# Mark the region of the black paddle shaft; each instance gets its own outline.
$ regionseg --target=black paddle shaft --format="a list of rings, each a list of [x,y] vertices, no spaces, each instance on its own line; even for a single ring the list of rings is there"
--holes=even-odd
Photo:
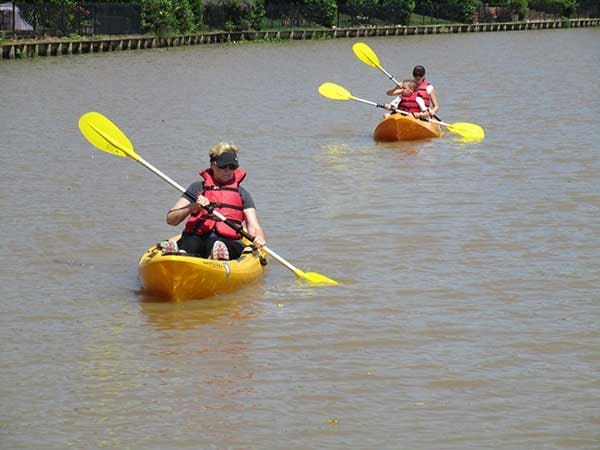
[[[255,237],[251,235],[244,230],[242,226],[240,226],[234,222],[230,219],[225,218],[224,220],[217,216],[215,217],[222,221],[231,228],[250,241],[254,243]],[[197,196],[189,191],[185,191],[183,195],[191,201],[195,203],[197,200]],[[214,205],[212,203],[208,205],[203,207],[209,214],[213,214],[214,210]]]

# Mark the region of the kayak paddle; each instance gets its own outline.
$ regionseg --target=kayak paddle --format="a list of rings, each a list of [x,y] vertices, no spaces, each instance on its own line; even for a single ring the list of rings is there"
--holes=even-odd
[[[370,66],[378,69],[381,71],[391,80],[399,87],[401,87],[401,83],[400,83],[390,74],[381,66],[378,56],[375,53],[369,46],[361,42],[357,42],[352,46],[353,51],[359,60],[366,64]]]
[[[381,108],[387,109],[384,105],[356,97],[353,96],[348,90],[341,86],[330,82],[326,82],[321,85],[318,90],[321,95],[327,98],[335,100],[353,100]],[[461,135],[465,141],[478,141],[483,139],[485,135],[483,129],[476,124],[468,123],[460,123],[448,124],[444,122],[431,119],[428,121],[445,126],[452,132]],[[403,110],[394,109],[394,111],[405,115],[411,116],[413,115]]]
[[[381,66],[378,56],[375,53],[369,46],[362,42],[358,42],[353,45],[352,49],[358,59],[364,63],[381,71],[400,88],[401,84]],[[459,134],[469,141],[477,141],[482,140],[485,136],[483,128],[478,125],[470,123],[462,122],[451,124],[445,123],[438,117],[434,115],[435,119],[437,119],[437,123],[447,127],[449,131]]]
[[[79,118],[79,127],[83,135],[92,145],[101,150],[120,157],[131,158],[139,163],[183,193],[191,201],[197,201],[196,195],[186,191],[186,189],[149,163],[136,153],[131,142],[123,132],[110,120],[98,112],[88,112]],[[337,285],[336,281],[318,273],[312,272],[304,272],[297,268],[265,245],[261,248],[277,261],[293,272],[298,277],[312,284],[326,284]],[[251,241],[254,241],[255,237],[246,232],[242,227],[234,223],[217,211],[214,211],[211,204],[206,209],[218,219],[226,224]]]

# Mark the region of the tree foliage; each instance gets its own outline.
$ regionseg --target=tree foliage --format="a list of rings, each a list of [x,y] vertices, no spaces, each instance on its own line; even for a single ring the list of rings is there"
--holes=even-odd
[[[377,20],[387,23],[392,23],[402,25],[408,25],[410,20],[410,15],[415,11],[415,0],[346,0],[342,10],[353,18],[353,22],[358,25],[363,24],[370,24]]]
[[[139,0],[142,7],[141,17],[142,15],[142,30],[145,32],[150,32],[154,33],[158,36],[163,37],[175,31],[176,31],[176,23],[172,1],[173,0]]]
[[[175,26],[179,33],[185,33],[183,34],[192,33],[197,31],[195,22],[194,18],[194,14],[189,0],[178,0],[173,2],[173,12],[175,20]]]
[[[512,0],[511,6],[512,10],[517,16],[519,20],[523,20],[527,17],[529,9],[529,7],[528,0]]]
[[[564,17],[570,17],[574,16],[579,6],[583,12],[588,12],[598,10],[598,0],[490,0],[485,3],[491,6],[498,6],[507,7],[517,15],[520,20],[526,19],[530,9],[552,14],[559,14]]]
[[[559,14],[564,17],[570,17],[574,15],[576,8],[577,4],[576,0],[529,0],[529,6],[530,8],[551,13]]]
[[[385,18],[393,23],[408,25],[410,20],[410,16],[413,12],[415,8],[415,0],[377,0],[377,17],[382,19]]]
[[[441,0],[432,2],[432,3],[436,4],[436,9],[441,17],[459,22],[471,22],[474,16],[474,14],[482,3],[480,0]]]
[[[313,22],[322,26],[331,27],[335,21],[337,9],[337,5],[335,0],[304,0],[306,10],[310,12],[308,19]]]
[[[185,34],[198,32],[206,28],[220,30],[259,30],[268,13],[268,19],[284,26],[307,26],[315,25],[330,27],[334,25],[340,14],[349,15],[354,26],[381,23],[409,25],[411,15],[415,12],[457,22],[471,22],[482,5],[505,8],[503,13],[494,13],[492,20],[512,20],[515,16],[522,20],[528,17],[529,9],[571,17],[579,10],[585,14],[598,13],[599,7],[598,0],[130,0],[129,3],[141,5],[142,32],[165,36],[171,34]],[[23,17],[38,31],[58,35],[68,34],[80,29],[85,18],[85,3],[80,0],[28,0],[19,3]],[[123,0],[103,0],[102,3],[123,3]]]
[[[194,20],[195,29],[199,31],[202,29],[203,23],[203,17],[204,13],[203,0],[189,0],[191,9],[193,14]]]
[[[210,27],[215,29],[236,30],[259,30],[261,27],[261,21],[265,15],[264,0],[208,0],[204,6],[204,23]]]

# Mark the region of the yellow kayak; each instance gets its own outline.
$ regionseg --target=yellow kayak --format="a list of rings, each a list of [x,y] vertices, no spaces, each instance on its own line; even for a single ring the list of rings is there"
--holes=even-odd
[[[402,141],[426,139],[439,137],[443,135],[439,125],[435,123],[416,119],[411,116],[407,116],[400,114],[393,114],[382,120],[376,128],[374,132],[374,140],[380,142],[387,142]]]
[[[171,301],[179,301],[193,299],[200,299],[219,294],[235,291],[256,281],[263,276],[266,260],[263,253],[255,250],[245,252],[238,260],[218,260],[208,259],[182,254],[164,253],[159,246],[155,245],[147,250],[139,261],[139,275],[144,293]]]

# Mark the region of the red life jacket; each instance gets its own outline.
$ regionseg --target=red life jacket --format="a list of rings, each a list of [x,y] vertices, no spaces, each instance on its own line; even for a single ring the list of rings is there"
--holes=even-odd
[[[430,83],[424,79],[423,79],[414,92],[418,92],[419,94],[423,99],[427,108],[430,108],[432,103],[431,101],[431,97],[428,91],[427,92],[427,87],[430,86]]]
[[[199,173],[204,179],[203,190],[195,194],[204,196],[214,205],[214,210],[219,212],[227,218],[241,227],[244,219],[242,198],[238,189],[239,185],[245,178],[246,174],[243,170],[238,168],[234,172],[234,177],[230,182],[224,185],[217,185],[213,177],[212,170],[208,169],[204,170]],[[237,239],[241,239],[241,235],[229,226],[208,213],[205,209],[191,214],[187,221],[183,233],[201,235],[205,235],[214,230],[216,234],[226,238]]]
[[[406,112],[413,113],[422,112],[416,100],[420,96],[418,91],[415,90],[410,96],[404,96],[406,95],[401,96],[401,101],[399,105],[399,109]]]

